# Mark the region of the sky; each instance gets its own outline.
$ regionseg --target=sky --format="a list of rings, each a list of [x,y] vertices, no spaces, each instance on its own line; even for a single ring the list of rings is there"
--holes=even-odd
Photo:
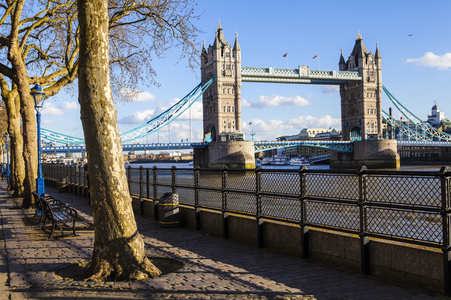
[[[207,47],[213,43],[219,19],[226,39],[232,46],[237,32],[242,54],[242,66],[285,68],[295,68],[305,65],[311,69],[337,70],[341,51],[347,61],[355,43],[356,36],[360,33],[367,50],[374,54],[378,42],[382,63],[382,80],[387,89],[414,114],[425,121],[435,103],[451,120],[451,20],[451,1],[383,0],[374,2],[321,0],[317,1],[289,0],[284,1],[250,0],[198,0],[196,10],[202,16],[193,23],[200,29],[197,42],[201,45],[204,38]],[[262,140],[275,140],[277,136],[298,134],[303,128],[335,128],[341,131],[341,118],[340,98],[337,86],[291,84],[243,83],[241,92],[242,102],[242,126],[247,139]],[[192,71],[183,60],[179,61],[180,51],[176,49],[151,62],[157,74],[156,81],[161,85],[148,87],[144,81],[139,88],[141,93],[135,101],[126,103],[116,102],[119,132],[125,132],[144,123],[190,92],[200,81],[200,68]],[[42,114],[43,128],[76,137],[83,137],[77,96],[62,92],[57,95],[47,99]],[[200,98],[187,113],[169,126],[137,142],[141,143],[193,141],[202,141],[202,104]],[[381,107],[386,111],[393,106],[384,94]]]

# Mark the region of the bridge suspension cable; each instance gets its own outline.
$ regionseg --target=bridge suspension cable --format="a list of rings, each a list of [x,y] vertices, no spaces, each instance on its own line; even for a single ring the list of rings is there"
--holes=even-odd
[[[141,125],[120,135],[123,142],[127,142],[142,138],[151,133],[155,132],[169,124],[177,118],[194,104],[203,93],[211,84],[214,80],[214,76],[202,86],[202,83],[199,84],[184,97],[168,109],[152,119]],[[84,145],[84,139],[70,136],[59,133],[42,128],[41,129],[41,134],[43,138],[52,142],[74,145]]]
[[[84,145],[84,139],[70,136],[59,133],[43,128],[41,128],[41,136],[42,138],[52,142],[64,144],[77,145]]]
[[[432,139],[431,138],[425,135],[424,136],[422,129],[419,133],[416,129],[415,131],[408,126],[407,126],[403,123],[391,117],[388,113],[383,110],[382,109],[383,114],[382,117],[392,128],[396,128],[398,131],[404,135],[419,141],[429,141]]]
[[[440,140],[443,141],[451,141],[451,135],[441,131],[430,125],[429,123],[425,122],[419,118],[408,109],[391,94],[385,86],[382,87],[384,91],[390,100],[401,113],[410,123],[409,126],[403,123],[394,119],[390,115],[383,111],[384,116],[383,117],[390,125],[396,128],[401,132],[406,135],[417,140],[424,141]]]
[[[165,111],[160,114],[152,119],[148,121],[144,124],[122,134],[121,135],[122,142],[127,142],[141,138],[162,128],[171,123],[190,107],[203,93],[211,84],[214,80],[214,76],[202,86],[202,84],[197,85],[194,89],[179,101]]]

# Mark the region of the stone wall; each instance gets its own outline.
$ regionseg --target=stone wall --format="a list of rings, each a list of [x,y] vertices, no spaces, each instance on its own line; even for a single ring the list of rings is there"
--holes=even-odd
[[[361,166],[365,166],[370,169],[395,169],[400,167],[400,158],[397,152],[397,140],[366,140],[364,141],[354,141],[354,148],[353,153],[342,153],[334,152],[331,154],[330,163],[331,168],[338,168],[355,169]]]

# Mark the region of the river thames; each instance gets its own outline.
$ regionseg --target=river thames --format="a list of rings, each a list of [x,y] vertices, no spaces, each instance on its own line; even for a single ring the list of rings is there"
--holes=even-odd
[[[155,166],[158,168],[170,168],[175,165],[178,168],[192,168],[192,166],[187,163],[131,163],[126,165],[126,167],[130,166],[133,168],[139,168],[141,165],[145,168],[151,168]],[[403,165],[397,170],[404,171],[423,171],[427,172],[434,171],[439,171],[442,166],[443,165],[438,164],[434,165]],[[283,165],[262,165],[262,169],[282,169],[295,170],[300,168],[299,166]],[[330,170],[330,166],[327,164],[320,164],[316,165],[311,165],[307,166],[308,169],[313,170]],[[260,164],[256,164],[256,166],[260,166]]]

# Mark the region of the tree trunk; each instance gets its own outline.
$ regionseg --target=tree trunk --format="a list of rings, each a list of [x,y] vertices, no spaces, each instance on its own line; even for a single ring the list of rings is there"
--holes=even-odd
[[[88,158],[92,212],[95,226],[95,236],[93,257],[86,274],[88,280],[104,280],[108,279],[119,280],[132,280],[158,276],[162,273],[152,264],[145,254],[144,243],[138,231],[132,208],[131,199],[127,183],[121,142],[117,125],[117,117],[111,93],[109,70],[108,23],[107,0],[78,0],[80,32],[79,95],[82,122]]]
[[[21,16],[25,0],[18,0],[11,22],[11,32],[8,48],[8,59],[11,63],[13,70],[13,81],[17,86],[20,99],[20,109],[22,120],[23,135],[24,141],[23,155],[25,163],[25,167],[24,190],[22,208],[28,208],[32,207],[34,200],[31,194],[36,188],[37,166],[37,149],[36,126],[36,122],[34,114],[34,105],[30,93],[30,89],[26,67],[21,55],[22,54],[18,35]]]
[[[11,92],[7,93],[4,89],[6,88],[2,86],[2,97],[5,103],[6,110],[8,117],[8,131],[10,139],[10,173],[9,190],[13,191],[13,197],[23,197],[24,188],[23,183],[25,175],[24,168],[25,170],[23,154],[23,139],[22,134],[20,131],[20,102],[17,94]]]

